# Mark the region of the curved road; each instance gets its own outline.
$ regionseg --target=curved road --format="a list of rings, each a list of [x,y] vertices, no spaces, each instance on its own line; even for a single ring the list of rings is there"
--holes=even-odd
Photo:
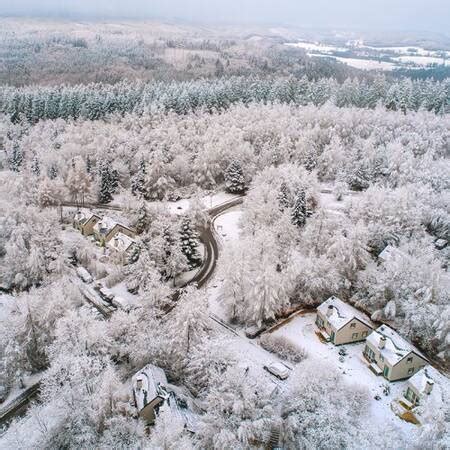
[[[194,284],[199,288],[203,287],[209,280],[214,272],[219,254],[219,246],[213,225],[214,219],[228,209],[243,203],[243,197],[236,197],[236,198],[207,210],[209,217],[208,224],[204,229],[200,231],[200,239],[205,247],[205,257],[202,265],[199,270],[193,278],[175,291],[172,296],[173,304],[164,312],[168,313],[174,308],[184,288],[189,285]],[[0,410],[0,425],[5,425],[13,418],[23,413],[26,409],[30,401],[37,397],[39,391],[40,381],[28,388],[13,402]],[[111,205],[85,203],[83,207],[121,211],[122,207]],[[77,207],[81,206],[73,202],[63,202],[60,206]],[[99,310],[102,315],[106,318],[110,317],[112,311]],[[95,304],[82,292],[86,299],[95,306]]]

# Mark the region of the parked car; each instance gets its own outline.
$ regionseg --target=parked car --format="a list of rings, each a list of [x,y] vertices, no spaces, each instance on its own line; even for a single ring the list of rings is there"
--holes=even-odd
[[[288,378],[289,374],[287,367],[280,363],[274,363],[270,364],[266,366],[264,366],[264,369],[281,380],[284,380]]]
[[[77,267],[76,272],[79,278],[84,282],[88,284],[92,283],[93,281],[93,279],[89,272],[83,267]]]

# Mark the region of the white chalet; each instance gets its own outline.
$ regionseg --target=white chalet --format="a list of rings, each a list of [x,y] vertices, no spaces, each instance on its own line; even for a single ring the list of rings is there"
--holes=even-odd
[[[367,316],[352,306],[344,302],[339,298],[332,296],[320,305],[317,309],[316,325],[318,326],[321,335],[328,341],[338,345],[361,341],[364,340],[373,329],[373,324]]]
[[[378,375],[382,374],[389,381],[393,381],[410,378],[428,363],[427,358],[417,349],[403,338],[396,332],[386,325],[382,325],[377,330],[372,332],[366,340],[366,345],[363,354],[366,359],[369,363],[369,367]]]

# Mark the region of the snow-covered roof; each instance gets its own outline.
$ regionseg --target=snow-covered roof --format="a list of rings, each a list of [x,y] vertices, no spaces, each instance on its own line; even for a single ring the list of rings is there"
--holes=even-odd
[[[184,425],[187,430],[193,433],[197,432],[198,426],[198,419],[196,414],[188,407],[187,403],[180,400],[174,392],[170,392],[170,394],[167,401],[163,407],[168,407],[172,415],[180,420]]]
[[[98,215],[91,212],[81,211],[81,210],[77,212],[74,217],[74,221],[75,221],[82,224],[86,223],[87,221],[93,217],[101,218]]]
[[[117,226],[117,221],[109,217],[105,216],[94,226],[94,230],[95,230],[101,234],[106,234],[111,230],[113,229],[116,224]]]
[[[133,390],[136,403],[136,408],[140,411],[149,403],[159,396],[165,398],[168,396],[165,386],[167,385],[167,379],[164,371],[160,368],[151,364],[149,364],[134,375],[132,379]]]
[[[448,382],[433,366],[427,365],[419,371],[412,377],[407,382],[421,395],[425,394],[427,383],[432,383],[433,387],[431,391],[432,393],[435,389],[435,385],[438,385],[444,382]]]
[[[75,214],[74,219],[75,221],[79,223],[83,223],[87,220],[87,216],[85,212],[81,211],[79,211]]]
[[[380,349],[380,353],[389,364],[395,365],[407,355],[412,352],[413,352],[424,359],[427,360],[425,356],[416,348],[410,343],[403,338],[396,332],[386,325],[382,325],[376,330],[371,333],[367,338],[367,342],[378,348],[380,340],[383,336],[386,338],[384,348]]]
[[[340,299],[334,296],[332,296],[324,302],[318,307],[318,311],[323,315],[327,317],[327,321],[331,324],[331,326],[337,330],[339,330],[352,320],[356,318],[371,328],[373,328],[373,324],[367,316],[352,306],[344,302]],[[328,317],[327,312],[331,309],[332,314]]]
[[[399,249],[391,245],[387,245],[384,249],[379,255],[378,258],[383,261],[387,261],[391,259],[397,255],[398,255],[402,254],[401,253]]]
[[[134,244],[136,244],[136,241],[132,238],[128,236],[121,232],[118,232],[114,237],[114,238],[109,241],[107,245],[111,248],[119,252],[125,252]]]

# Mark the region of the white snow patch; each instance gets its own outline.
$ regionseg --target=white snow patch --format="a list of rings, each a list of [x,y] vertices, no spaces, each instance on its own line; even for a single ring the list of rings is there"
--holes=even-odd
[[[242,216],[242,210],[239,208],[233,208],[218,216],[214,221],[214,226],[215,230],[220,237],[222,241],[226,243],[235,241],[239,239],[240,235],[240,220]]]

